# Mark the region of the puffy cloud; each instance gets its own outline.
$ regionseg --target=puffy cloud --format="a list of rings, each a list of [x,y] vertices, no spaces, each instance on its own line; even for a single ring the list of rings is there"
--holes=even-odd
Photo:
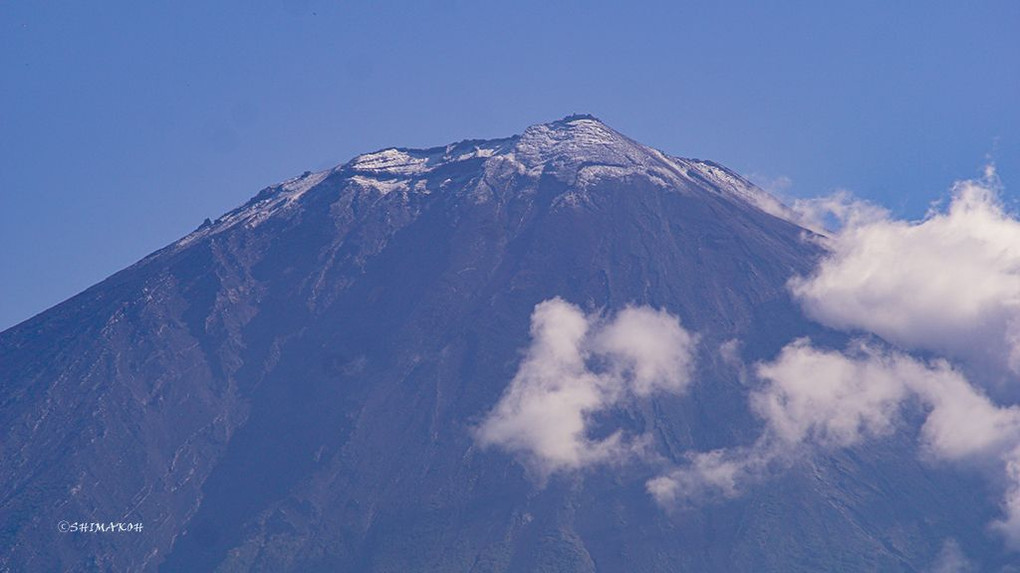
[[[869,331],[903,347],[929,350],[978,363],[991,360],[1020,374],[1020,221],[1004,209],[998,197],[998,183],[991,171],[983,181],[964,181],[955,185],[947,210],[932,210],[923,221],[913,222],[893,219],[886,211],[843,194],[824,199],[802,202],[796,207],[807,220],[821,225],[825,216],[835,218],[842,227],[822,240],[830,252],[811,276],[793,278],[789,287],[810,317],[836,329]]]
[[[895,430],[901,407],[909,399],[920,401],[928,413],[921,429],[922,447],[936,459],[957,460],[974,456],[1001,455],[1020,441],[1020,408],[997,406],[976,386],[944,360],[924,362],[899,352],[885,352],[859,342],[845,352],[816,349],[804,338],[785,347],[774,361],[757,365],[757,374],[767,385],[751,394],[752,407],[766,423],[766,431],[776,440],[789,444],[811,443],[827,447],[849,447],[867,439],[887,435]]]
[[[537,304],[531,318],[531,343],[521,364],[502,397],[474,433],[482,446],[497,446],[521,456],[528,465],[544,476],[557,471],[577,469],[593,464],[620,461],[645,445],[644,438],[626,439],[620,431],[598,440],[588,437],[591,415],[620,403],[631,396],[645,397],[655,392],[683,393],[690,383],[696,338],[683,329],[677,318],[664,311],[643,307],[627,307],[609,321],[586,315],[577,307],[559,298]]]
[[[957,460],[979,456],[1002,455],[1020,441],[1020,410],[1015,406],[1005,407],[996,405],[978,388],[957,372],[953,370],[943,361],[939,361],[927,376],[908,380],[912,390],[930,410],[922,428],[922,445],[935,457],[940,459]]]
[[[844,351],[817,349],[805,338],[785,346],[774,360],[757,364],[754,370],[762,385],[750,393],[751,410],[764,422],[763,433],[752,446],[687,454],[685,463],[646,483],[647,490],[662,504],[673,505],[713,495],[735,496],[748,484],[761,479],[766,469],[776,460],[787,460],[807,448],[828,449],[849,447],[893,433],[901,422],[900,412],[908,401],[917,401],[927,412],[921,429],[919,446],[932,459],[953,461],[976,459],[996,460],[1004,470],[1008,488],[1003,504],[1004,518],[992,524],[1012,544],[1020,549],[1020,408],[998,406],[945,360],[922,361],[900,352],[885,350],[859,342]]]
[[[902,381],[904,375],[914,375],[903,370],[917,370],[917,366],[907,359],[877,356],[863,348],[864,358],[857,360],[848,359],[840,353],[814,349],[807,339],[801,339],[785,347],[775,361],[757,365],[757,376],[768,383],[765,388],[751,394],[752,409],[767,422],[768,430],[781,442],[796,444],[809,440],[823,445],[841,447],[854,445],[866,437],[883,436],[892,432],[894,419],[908,390]]]
[[[695,337],[683,329],[676,317],[663,310],[655,310],[648,307],[628,307],[618,313],[614,320],[603,328],[593,339],[593,351],[607,357],[617,379],[630,378],[633,391],[639,396],[645,397],[656,391],[679,393],[683,392],[691,377]]]
[[[844,194],[794,205],[803,220],[818,226],[834,220],[839,228],[822,241],[830,251],[812,275],[791,280],[790,289],[810,317],[835,329],[868,331],[904,348],[930,351],[967,362],[976,372],[1020,374],[1020,220],[1004,208],[998,196],[1000,185],[991,166],[982,180],[956,183],[946,210],[933,209],[921,222],[896,221],[887,211]],[[777,362],[758,369],[763,376],[779,373],[780,388],[796,384],[808,373],[788,370],[791,365],[814,363],[815,367],[845,362],[843,367],[857,370],[862,393],[845,403],[851,411],[838,414],[835,435],[854,440],[893,421],[899,395],[916,397],[929,411],[921,430],[922,448],[934,459],[954,460],[979,458],[998,460],[1008,487],[1003,505],[1004,517],[993,525],[1015,549],[1020,549],[1020,408],[998,405],[944,360],[924,365],[904,355],[871,353],[854,357],[788,347]],[[813,401],[823,388],[794,399],[775,406],[775,376],[758,409],[776,434],[832,430],[834,423],[814,414],[826,408]],[[876,391],[881,397],[868,403],[868,392]],[[791,361],[783,372],[784,357]]]

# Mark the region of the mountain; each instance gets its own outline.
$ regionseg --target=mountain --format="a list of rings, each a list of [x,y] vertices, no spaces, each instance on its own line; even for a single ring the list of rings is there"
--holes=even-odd
[[[976,475],[925,466],[905,437],[805,457],[742,493],[672,508],[659,506],[647,490],[647,482],[690,452],[751,443],[761,428],[746,401],[751,384],[736,365],[772,358],[790,340],[804,336],[839,346],[847,338],[808,321],[788,293],[787,280],[810,271],[823,253],[776,200],[726,168],[712,162],[671,157],[630,140],[590,116],[571,116],[500,140],[474,140],[428,149],[388,148],[263,190],[251,201],[82,293],[0,335],[0,568],[15,571],[711,571],[926,570],[950,539],[1000,565],[1006,557],[983,528],[996,509]],[[593,432],[646,436],[646,453],[618,463],[542,473],[508,449],[478,442],[478,429],[505,393],[531,341],[530,321],[537,304],[557,298],[593,316],[609,317],[628,307],[647,306],[676,316],[697,342],[688,391],[632,396],[599,413]],[[141,522],[142,531],[108,533],[59,532],[60,522]],[[736,349],[739,360],[726,359],[719,347]]]

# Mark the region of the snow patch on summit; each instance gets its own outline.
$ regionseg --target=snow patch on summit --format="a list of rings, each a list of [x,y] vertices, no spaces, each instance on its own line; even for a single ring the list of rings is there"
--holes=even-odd
[[[405,191],[410,188],[409,179],[387,179],[368,177],[360,175],[354,175],[349,178],[351,183],[361,187],[374,190],[381,195],[386,195],[395,191]],[[421,186],[416,185],[416,189]]]
[[[384,172],[401,175],[411,175],[422,174],[428,170],[429,156],[422,154],[413,154],[404,150],[392,148],[372,153],[361,155],[352,160],[348,165],[354,171],[367,171]]]
[[[589,188],[601,180],[610,179],[621,179],[635,176],[644,177],[660,188],[667,189],[675,186],[674,178],[669,174],[657,169],[648,169],[631,166],[601,165],[584,165],[578,170],[576,183],[579,188]]]
[[[533,126],[526,129],[514,147],[514,155],[524,166],[528,173],[536,176],[545,171],[569,182],[574,182],[579,168],[586,163],[620,167],[645,165],[649,166],[655,164],[655,159],[648,149],[632,141],[596,120],[584,117]]]

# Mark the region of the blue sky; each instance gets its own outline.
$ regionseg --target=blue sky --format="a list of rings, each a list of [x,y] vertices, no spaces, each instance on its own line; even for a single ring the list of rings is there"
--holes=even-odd
[[[790,196],[815,196],[846,188],[908,217],[917,217],[957,179],[972,177],[993,157],[1010,199],[1020,185],[1020,3],[1013,2],[632,2],[615,4],[579,2],[263,2],[9,2],[0,11],[0,283],[0,328],[11,326],[72,295],[240,203],[265,186],[303,172],[340,164],[354,155],[387,146],[431,146],[466,138],[504,136],[574,112],[591,112],[625,134],[676,155],[712,159],[766,181],[788,178]]]

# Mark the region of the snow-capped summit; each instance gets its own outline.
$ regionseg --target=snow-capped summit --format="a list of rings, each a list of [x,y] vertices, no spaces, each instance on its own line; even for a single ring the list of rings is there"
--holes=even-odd
[[[530,126],[519,135],[493,140],[468,140],[431,148],[388,148],[360,155],[343,164],[322,172],[305,174],[264,190],[247,204],[200,228],[179,242],[181,246],[240,224],[247,226],[259,225],[276,214],[285,215],[299,210],[305,195],[321,185],[367,193],[379,197],[393,195],[403,200],[410,196],[456,191],[476,202],[492,200],[508,188],[523,189],[533,188],[542,177],[552,177],[571,187],[571,198],[578,200],[601,182],[630,178],[644,180],[664,190],[681,193],[702,192],[713,193],[791,221],[792,215],[778,200],[729,169],[712,162],[674,157],[630,139],[590,114],[574,114],[555,121]],[[451,175],[469,173],[469,185],[450,187]],[[532,182],[522,185],[507,183],[519,178]]]
[[[650,167],[658,166],[665,160],[662,155],[627,138],[592,116],[586,115],[575,115],[549,123],[530,126],[519,137],[512,151],[527,170],[540,169],[573,181],[582,165],[599,165],[613,167],[645,166]]]
[[[572,115],[556,121],[530,126],[521,134],[504,139],[465,141],[444,146],[425,149],[389,148],[358,156],[341,167],[358,173],[382,176],[409,176],[422,175],[442,166],[471,159],[497,157],[499,161],[513,161],[523,171],[537,175],[542,172],[558,175],[574,180],[577,168],[583,164],[599,164],[613,166],[653,165],[657,160],[661,161],[661,155],[627,138],[590,115]]]

